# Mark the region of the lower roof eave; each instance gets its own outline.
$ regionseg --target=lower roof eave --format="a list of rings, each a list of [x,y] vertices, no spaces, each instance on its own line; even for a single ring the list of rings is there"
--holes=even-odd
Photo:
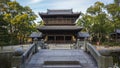
[[[78,30],[76,31],[82,30],[82,27],[78,26],[43,26],[36,28],[40,31],[47,31],[45,30],[49,31],[53,30],[51,31],[56,30],[60,30],[61,32],[61,30],[65,31],[68,30],[66,31],[71,30]]]

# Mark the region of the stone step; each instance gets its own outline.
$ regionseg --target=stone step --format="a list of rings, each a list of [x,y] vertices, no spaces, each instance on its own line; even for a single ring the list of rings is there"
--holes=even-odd
[[[82,66],[80,65],[43,65],[43,68],[82,68]]]
[[[79,61],[44,61],[44,64],[42,65],[80,65]]]

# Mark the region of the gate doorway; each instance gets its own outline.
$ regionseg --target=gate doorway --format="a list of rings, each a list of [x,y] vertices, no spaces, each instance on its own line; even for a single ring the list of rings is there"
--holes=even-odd
[[[53,36],[48,36],[47,41],[49,43],[72,43],[73,41],[72,36],[70,35],[59,35],[61,36],[57,35],[55,36],[51,35]]]

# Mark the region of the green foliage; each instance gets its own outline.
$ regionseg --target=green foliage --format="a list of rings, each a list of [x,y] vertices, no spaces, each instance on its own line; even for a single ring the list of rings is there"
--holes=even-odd
[[[8,43],[10,38],[9,37],[9,36],[6,26],[9,24],[2,19],[3,17],[3,15],[0,15],[0,46],[6,45],[10,44]],[[6,41],[6,39],[7,39],[7,40]]]
[[[119,4],[118,0],[115,0],[115,3],[106,5],[106,8],[108,12],[111,16],[111,21],[113,22],[114,28],[114,29],[119,28],[120,28],[120,24],[119,26],[120,22],[120,4],[119,6],[118,2]],[[116,3],[117,1],[118,3]]]
[[[39,26],[44,26],[44,22],[42,21],[38,22],[39,24]]]
[[[115,29],[120,28],[120,6],[118,4],[118,0],[115,0],[115,3],[106,5],[103,4],[105,3],[99,2],[93,3],[95,4],[91,6],[87,9],[87,13],[83,14],[82,13],[82,18],[78,20],[78,23],[77,24],[84,27],[84,31],[86,31],[90,33],[92,37],[92,39],[94,42],[98,42],[97,41],[102,43],[103,42],[108,42],[110,38],[109,36],[111,32],[112,33]]]
[[[0,22],[0,31],[1,29],[0,34],[3,34],[1,35],[0,35],[1,39],[0,37],[0,44],[1,42],[0,46],[4,46],[6,44],[14,44],[23,43],[27,42],[24,40],[27,40],[27,37],[32,33],[30,32],[35,31],[35,25],[34,20],[35,20],[37,16],[35,14],[32,10],[33,9],[31,9],[27,6],[24,7],[19,4],[18,2],[14,1],[5,0],[5,1],[0,2],[0,12],[1,10],[0,14],[1,12],[0,16],[1,14],[0,19],[1,19]]]
[[[10,38],[9,37],[9,33],[8,35],[7,29],[0,27],[0,46],[4,45],[8,45],[10,43],[8,43]]]
[[[102,2],[96,2],[95,4],[87,9],[87,12],[91,14],[96,15],[102,12],[102,7],[103,9],[104,5]]]
[[[108,25],[108,20],[107,15],[104,11],[103,8],[104,10],[104,4],[101,2],[96,2],[95,4],[87,9],[87,13],[83,16],[82,15],[82,19],[81,19],[84,24],[84,26],[87,32],[91,33],[93,37],[93,38],[97,38],[95,39],[100,42],[105,38],[105,34],[107,34],[107,33],[106,29],[107,31],[106,26],[108,26],[107,23]]]

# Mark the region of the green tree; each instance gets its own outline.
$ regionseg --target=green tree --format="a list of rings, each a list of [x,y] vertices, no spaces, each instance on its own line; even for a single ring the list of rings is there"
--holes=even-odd
[[[114,0],[114,3],[110,4],[109,4],[106,6],[107,10],[110,15],[111,19],[110,19],[114,26],[114,29],[120,28],[120,1],[118,0]]]
[[[44,26],[44,22],[42,21],[38,22],[39,24],[39,26]]]
[[[77,23],[77,25],[84,27],[83,30],[83,31],[91,33],[92,24],[93,22],[92,21],[93,17],[87,14],[82,14],[82,18],[79,19]]]
[[[7,5],[6,5],[9,0],[1,0],[0,3],[0,45],[1,47],[5,45],[8,45],[9,43],[9,38],[10,40],[9,35],[7,28],[8,24],[3,18],[5,13],[6,13],[7,9]]]
[[[107,13],[108,11],[110,19],[108,20],[110,20],[112,24],[111,24],[113,27],[114,32],[116,29],[120,29],[120,0],[114,0],[114,3],[106,5]],[[117,43],[117,40],[116,41]]]
[[[0,15],[0,46],[6,45],[10,44],[8,43],[10,38],[9,39],[9,34],[7,28],[6,28],[8,24],[9,23],[7,23],[1,18],[4,16]]]
[[[108,37],[111,31],[112,31],[112,27],[114,27],[110,24],[112,24],[110,20],[109,21],[109,16],[105,11],[106,9],[104,3],[100,2],[96,2],[95,4],[91,6],[87,9],[87,13],[82,15],[82,17],[78,22],[80,25],[82,22],[83,27],[84,25],[84,30],[90,33],[94,41],[99,42],[101,42],[108,41]]]
[[[37,17],[32,10],[32,8],[31,10],[28,6],[22,7],[24,6],[18,5],[20,4],[15,1],[12,2],[8,2],[8,4],[11,9],[11,11],[14,11],[13,14],[11,13],[13,16],[10,18],[6,16],[4,16],[8,18],[5,18],[9,20],[8,21],[10,20],[10,25],[13,26],[9,28],[11,28],[11,31],[12,35],[13,35],[17,38],[19,39],[19,43],[24,43],[25,39],[31,32],[32,30],[31,29],[32,25],[33,27],[34,21],[36,18]]]
[[[34,21],[36,18],[37,17],[30,7],[26,6],[25,7],[21,6],[18,2],[14,1],[4,0],[5,1],[0,1],[1,5],[0,3],[0,12],[1,10],[0,14],[0,18],[1,16],[0,21],[0,27],[2,30],[4,26],[4,28],[3,32],[6,32],[6,34],[8,33],[10,39],[6,39],[5,43],[13,44],[24,43],[25,43],[28,37],[32,31],[35,31],[35,23]],[[5,24],[7,25],[2,25]],[[6,42],[7,41],[9,42]]]

